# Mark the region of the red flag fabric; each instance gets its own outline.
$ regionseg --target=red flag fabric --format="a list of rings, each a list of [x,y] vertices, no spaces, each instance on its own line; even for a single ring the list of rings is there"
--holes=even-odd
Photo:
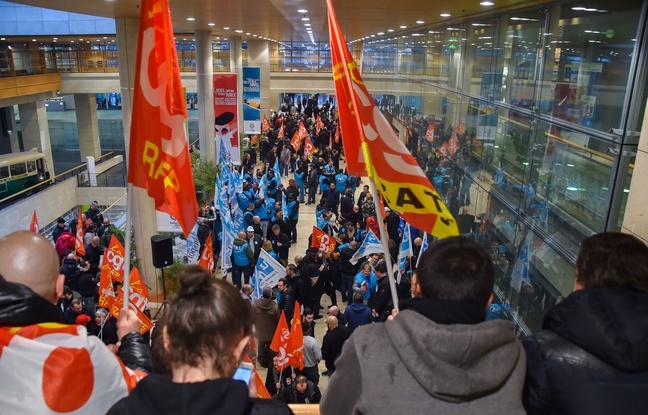
[[[287,353],[289,357],[289,364],[301,370],[304,368],[303,355],[304,341],[301,320],[301,310],[299,302],[295,301],[295,308],[294,315],[291,326],[290,335],[289,334]]]
[[[147,288],[142,279],[139,271],[137,268],[133,267],[130,273],[129,286],[130,286],[129,299],[129,304],[134,304],[140,311],[144,311],[147,305],[149,293]]]
[[[317,115],[316,118],[316,132],[318,136],[320,132],[320,131],[325,128],[325,126],[321,119],[319,115]]]
[[[333,253],[335,249],[336,245],[336,240],[331,236],[327,233],[320,229],[314,226],[313,229],[311,241],[311,247],[316,247],[325,252],[329,255]]]
[[[427,131],[425,135],[425,139],[429,142],[434,142],[434,138],[435,126],[434,122],[430,122],[428,126],[428,127]]]
[[[37,218],[36,212],[34,209],[30,225],[30,232],[32,232],[38,234],[40,233],[40,229]]]
[[[285,136],[285,134],[283,122],[282,120],[281,126],[278,133],[278,138],[284,138]]]
[[[77,221],[76,239],[75,244],[75,252],[77,256],[85,256],[84,237],[84,232],[83,213],[80,209]]]
[[[124,278],[125,252],[124,247],[114,234],[111,237],[108,247],[104,252],[101,270],[102,279],[104,274],[108,275],[109,278],[118,283],[122,283]]]
[[[308,137],[308,132],[303,123],[304,122],[300,122],[299,127],[293,136],[291,140],[291,144],[295,150],[296,151],[298,151],[301,146],[304,139]]]
[[[375,105],[365,85],[343,37],[332,4],[332,0],[327,0],[329,27],[334,83],[338,99],[343,140],[349,174],[357,176],[368,176],[374,180],[387,205],[412,226],[440,238],[459,234],[456,221],[420,167],[403,142],[399,140],[389,123]]]
[[[462,134],[464,133],[464,128],[463,121],[460,120],[459,123],[455,129],[455,131],[454,132],[461,135]]]
[[[339,121],[338,124],[336,128],[335,135],[335,143],[339,143],[340,141],[340,132]]]
[[[128,165],[128,182],[138,187],[146,189],[149,196],[155,199],[156,210],[168,213],[178,221],[186,238],[197,220],[197,205],[184,121],[187,116],[184,94],[181,82],[170,14],[168,0],[141,0],[138,47]]]
[[[457,137],[456,133],[453,133],[450,138],[449,141],[449,146],[450,154],[453,155],[459,150],[460,146],[460,142]]]
[[[248,363],[253,364],[253,369],[255,380],[255,385],[257,392],[257,397],[261,399],[271,399],[271,396],[266,388],[264,380],[261,377],[258,372],[255,365],[252,362],[249,356],[245,352],[243,355],[243,361]]]
[[[266,133],[270,128],[270,124],[267,118],[264,113],[261,126],[261,131],[262,133]]]
[[[153,326],[153,324],[149,318],[138,308],[133,303],[133,298],[135,293],[131,291],[129,305],[129,309],[130,309],[136,312],[138,317],[142,323],[140,330],[140,334],[144,335],[143,334],[150,330]],[[116,298],[110,310],[110,314],[116,318],[119,318],[119,314],[124,307],[124,296],[122,288],[118,286],[118,293]]]
[[[316,149],[309,136],[305,140],[304,153],[303,153],[305,156],[310,158],[312,154],[316,151]]]
[[[282,311],[281,316],[271,343],[269,348],[278,353],[277,363],[275,367],[280,371],[289,365],[289,358],[287,354],[288,346],[288,342],[290,334],[287,323],[284,310]]]
[[[198,265],[209,271],[211,273],[213,273],[214,267],[214,260],[212,238],[210,233],[206,240],[204,248],[199,261]]]
[[[105,308],[110,310],[115,300],[115,292],[113,286],[112,280],[109,272],[104,272],[104,268],[102,265],[102,268],[99,285],[99,299],[98,303],[99,307]]]

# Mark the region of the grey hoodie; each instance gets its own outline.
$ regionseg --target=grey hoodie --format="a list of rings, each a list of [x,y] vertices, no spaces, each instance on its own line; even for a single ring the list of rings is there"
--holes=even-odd
[[[321,414],[476,414],[483,415],[524,414],[521,397],[526,365],[525,353],[514,334],[514,324],[500,319],[472,325],[441,325],[414,311],[404,309],[394,320],[358,328],[345,345],[321,405]]]

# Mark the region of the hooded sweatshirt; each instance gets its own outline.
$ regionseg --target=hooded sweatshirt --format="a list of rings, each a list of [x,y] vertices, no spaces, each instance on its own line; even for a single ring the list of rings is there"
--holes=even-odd
[[[344,346],[321,406],[321,414],[396,414],[400,413],[423,414],[524,414],[521,397],[526,362],[524,352],[514,333],[514,323],[502,320],[484,321],[486,308],[467,303],[451,301],[435,301],[423,298],[416,298],[401,304],[401,311],[394,320],[358,328]]]

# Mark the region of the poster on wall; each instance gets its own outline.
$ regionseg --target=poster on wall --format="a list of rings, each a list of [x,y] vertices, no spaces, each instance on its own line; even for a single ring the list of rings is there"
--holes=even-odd
[[[233,165],[241,165],[240,148],[240,140],[238,132],[237,87],[237,75],[231,73],[213,74],[214,88],[215,131],[215,135],[216,149],[220,148],[220,141],[222,138],[230,154]]]
[[[260,67],[243,67],[243,108],[244,130],[245,134],[261,134],[261,118],[260,109],[261,105],[260,76]]]

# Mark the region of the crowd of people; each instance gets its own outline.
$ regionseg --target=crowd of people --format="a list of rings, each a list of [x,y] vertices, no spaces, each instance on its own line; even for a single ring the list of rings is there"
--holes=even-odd
[[[432,241],[424,251],[421,238],[413,231],[413,253],[399,283],[391,283],[387,259],[396,259],[405,227],[397,212],[386,209],[381,223],[370,189],[341,168],[342,144],[335,141],[336,121],[329,119],[330,107],[320,108],[316,102],[300,103],[301,109],[289,102],[269,120],[272,128],[244,155],[242,191],[235,196],[243,214],[243,227],[233,240],[230,282],[196,265],[184,266],[170,308],[148,339],[139,333],[140,323],[134,311],[123,312],[117,321],[95,305],[98,262],[107,232],[115,233],[94,202],[83,220],[86,255],[78,259],[68,240],[77,234],[64,219],[59,220],[52,241],[28,232],[17,232],[0,238],[0,413],[165,413],[290,414],[289,403],[319,404],[321,414],[466,413],[495,414],[576,414],[643,413],[648,405],[648,325],[648,247],[637,238],[615,232],[590,236],[582,242],[576,265],[574,292],[546,313],[542,331],[519,341],[513,321],[486,318],[492,300],[495,274],[492,256],[473,236],[465,235]],[[271,346],[283,315],[288,325],[298,318],[303,332],[303,368],[281,365],[282,356]],[[316,245],[295,253],[299,205],[315,204],[316,228],[336,242],[332,251]],[[249,281],[263,249],[285,266],[285,276],[273,287],[265,287],[258,299]],[[267,372],[261,383],[273,399],[259,399],[254,374],[247,385],[232,378],[240,362],[248,358]],[[217,241],[222,230],[217,209],[204,209],[199,236],[202,250],[211,232],[216,258],[221,251]],[[390,240],[390,252],[358,254],[369,230],[378,235],[383,226]],[[291,145],[290,138],[303,122],[319,151],[311,158]],[[314,328],[321,323],[327,328],[319,341]],[[326,391],[320,391],[321,376],[330,376]],[[395,309],[391,287],[396,287],[399,306]],[[54,375],[76,384],[51,381]],[[292,174],[285,188],[279,178]],[[321,303],[326,294],[331,305]]]

